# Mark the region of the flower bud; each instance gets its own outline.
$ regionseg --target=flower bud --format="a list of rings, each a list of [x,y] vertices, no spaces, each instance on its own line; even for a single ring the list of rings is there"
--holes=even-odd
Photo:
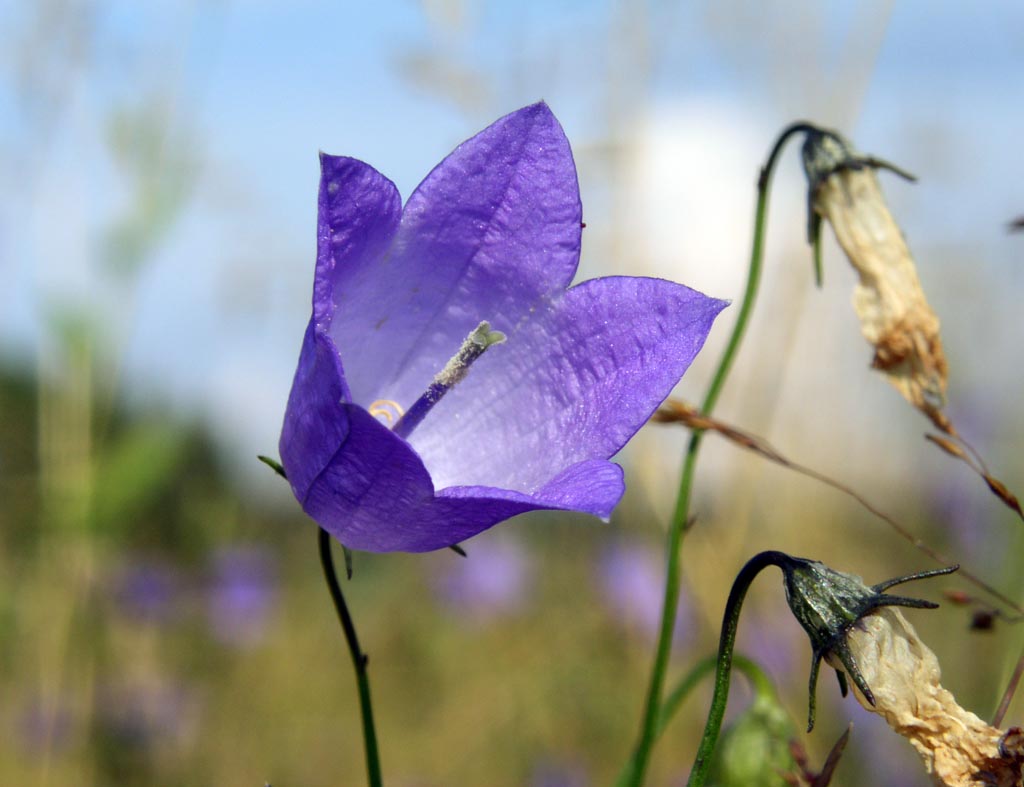
[[[790,745],[795,732],[788,714],[771,693],[759,693],[749,708],[729,727],[724,731],[717,747],[709,779],[716,787],[786,787],[793,782],[785,778],[798,770]]]

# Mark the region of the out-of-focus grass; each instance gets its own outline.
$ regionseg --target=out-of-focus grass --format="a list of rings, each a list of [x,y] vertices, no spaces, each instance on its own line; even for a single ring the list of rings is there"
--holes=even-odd
[[[3,383],[3,550],[0,559],[0,784],[203,784],[346,785],[364,782],[358,712],[350,663],[320,576],[313,525],[297,511],[279,513],[250,502],[225,480],[203,431],[158,413],[113,414],[89,463],[84,526],[70,528],[41,497],[36,438],[38,385],[28,377],[6,376]],[[633,741],[652,648],[652,621],[661,571],[660,532],[634,494],[607,527],[580,517],[537,515],[506,524],[466,544],[468,559],[445,551],[428,555],[356,555],[355,577],[344,585],[369,659],[385,775],[391,785],[564,785],[611,783]],[[738,567],[759,548],[782,547],[879,580],[921,564],[922,559],[850,506],[800,480],[795,503],[777,488],[790,482],[783,472],[739,459],[736,494],[701,504],[706,513],[685,545],[686,611],[678,631],[673,676],[714,650],[723,600]],[[757,582],[739,629],[746,653],[767,665],[798,728],[805,715],[809,644],[785,611],[777,575]],[[914,616],[925,636],[941,653],[949,684],[969,704],[990,702],[994,680],[981,669],[1009,646],[1007,632],[969,636],[964,614],[949,609]],[[819,690],[819,727],[806,743],[819,760],[853,713],[859,719],[839,784],[875,778],[878,757],[866,755],[863,742],[884,751],[887,731],[839,700],[833,677],[824,673]],[[692,697],[657,749],[651,783],[676,783],[685,775],[706,709],[707,691]],[[941,528],[929,529],[910,499],[903,514],[941,543]],[[904,783],[923,783],[910,751],[896,748],[909,772]],[[750,699],[738,679],[731,713]]]

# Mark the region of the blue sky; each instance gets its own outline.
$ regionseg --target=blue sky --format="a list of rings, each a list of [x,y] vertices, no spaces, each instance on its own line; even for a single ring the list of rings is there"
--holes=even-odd
[[[29,359],[46,348],[52,314],[72,309],[95,317],[122,373],[117,382],[130,402],[159,401],[216,424],[230,452],[272,451],[308,310],[314,243],[318,149],[371,161],[406,194],[451,147],[503,113],[544,97],[560,117],[577,154],[590,234],[583,264],[594,273],[651,272],[658,248],[624,258],[620,249],[639,249],[678,222],[680,255],[691,247],[737,267],[717,279],[689,262],[695,285],[729,287],[741,274],[753,177],[777,130],[797,116],[840,125],[862,148],[899,162],[923,177],[914,189],[885,183],[915,250],[928,256],[954,289],[936,291],[946,325],[964,328],[949,342],[967,367],[990,363],[972,354],[970,325],[1000,352],[1017,345],[995,314],[1014,306],[1024,285],[1020,259],[1024,238],[1007,236],[1002,225],[1024,211],[1020,131],[1023,127],[1024,6],[1009,2],[984,4],[984,12],[942,2],[876,3],[460,2],[278,3],[251,2],[55,3],[49,20],[35,3],[0,3],[0,165],[0,270],[8,284],[0,294],[0,357]],[[103,259],[104,233],[132,207],[134,182],[111,154],[108,129],[114,113],[142,108],[157,112],[164,135],[150,171],[159,180],[174,175],[175,149],[194,163],[194,185],[182,210],[130,282],[110,276]],[[738,231],[730,239],[701,236],[714,218],[673,212],[675,198],[693,208],[736,209]],[[776,215],[795,215],[801,188],[795,154],[778,184],[784,201]],[[680,171],[659,182],[671,154],[667,144],[696,170],[701,161],[721,161],[697,180]],[[609,149],[628,149],[637,161],[651,162],[649,183],[606,158]],[[985,312],[959,318],[956,289],[987,301]],[[995,384],[1020,394],[1021,374],[999,368]]]

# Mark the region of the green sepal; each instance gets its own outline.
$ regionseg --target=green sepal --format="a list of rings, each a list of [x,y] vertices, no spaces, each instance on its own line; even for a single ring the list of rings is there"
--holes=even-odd
[[[268,456],[258,454],[257,459],[275,471],[278,475],[287,480],[286,472],[281,463]]]
[[[353,574],[353,564],[354,560],[353,558],[354,552],[342,544],[347,579],[351,581]]]

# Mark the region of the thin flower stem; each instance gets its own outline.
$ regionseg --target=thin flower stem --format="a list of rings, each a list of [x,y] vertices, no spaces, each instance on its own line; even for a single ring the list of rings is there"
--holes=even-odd
[[[685,456],[675,510],[669,531],[665,591],[658,641],[647,694],[640,735],[633,756],[635,766],[630,786],[639,787],[643,784],[655,737],[677,611],[681,579],[680,561],[682,541],[686,530],[697,458],[703,437],[703,430],[695,430],[691,435]],[[808,124],[801,122],[792,124],[781,133],[771,151],[758,179],[754,232],[747,281],[737,320],[702,404],[700,415],[709,416],[718,400],[749,322],[761,279],[769,187],[775,164],[785,143],[793,134],[814,128]]]
[[[1024,673],[1024,653],[1023,651],[1016,664],[1010,679],[995,713],[992,720],[992,726],[997,728],[1002,726],[1003,720]]]
[[[745,564],[733,584],[724,612],[718,653],[713,697],[704,732],[690,774],[687,787],[703,787],[711,762],[711,756],[719,735],[728,697],[735,640],[739,616],[743,601],[752,581],[761,570],[772,565],[781,565],[787,560],[787,556],[777,551],[766,551],[758,554]]]
[[[351,656],[357,679],[369,787],[382,787],[382,778],[373,715],[367,666],[369,657],[361,650],[352,618],[347,607],[336,572],[331,551],[331,536],[320,527],[318,533],[320,558],[327,584],[340,621]]]
[[[685,700],[693,690],[706,676],[715,672],[718,661],[717,654],[701,660],[685,675],[668,695],[663,703],[655,733],[655,741],[661,736]],[[742,656],[736,655],[733,660],[733,665],[746,675],[752,684],[755,692],[758,696],[769,695],[774,696],[774,689],[769,678],[755,662]],[[635,760],[631,758],[615,782],[615,787],[626,787],[632,780],[635,767]]]

